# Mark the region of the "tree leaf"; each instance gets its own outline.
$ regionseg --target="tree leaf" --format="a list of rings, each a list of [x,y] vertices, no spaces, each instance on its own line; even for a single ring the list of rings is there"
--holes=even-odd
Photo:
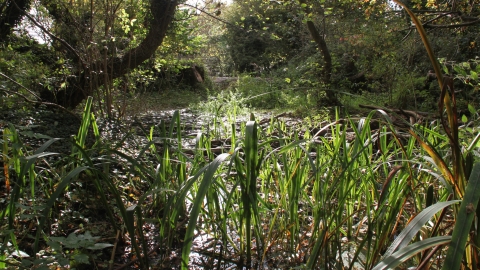
[[[62,247],[60,243],[62,241],[58,241],[56,240],[51,238],[52,241],[47,242],[48,245],[54,250],[58,252],[61,252],[62,251]]]
[[[474,106],[473,105],[469,103],[468,105],[468,109],[471,114],[474,115],[476,114],[476,110]]]
[[[74,255],[73,258],[77,263],[84,264],[90,264],[88,255],[84,254],[81,253],[81,254]]]
[[[45,225],[47,219],[50,215],[49,214],[50,210],[55,202],[60,196],[64,191],[67,186],[83,171],[90,167],[85,166],[81,166],[83,167],[78,167],[69,172],[62,180],[48,200],[44,209],[42,213],[42,216],[38,225],[37,230],[34,247],[34,253],[38,252],[38,248],[40,237],[42,233],[43,228]]]
[[[470,76],[473,80],[477,81],[478,79],[478,73],[472,70],[470,72]]]

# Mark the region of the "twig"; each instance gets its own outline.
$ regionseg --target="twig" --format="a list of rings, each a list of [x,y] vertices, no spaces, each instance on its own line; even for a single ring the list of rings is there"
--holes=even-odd
[[[271,119],[269,118],[264,118],[266,119],[262,119],[259,123],[259,125],[262,125],[267,123],[271,121]],[[287,113],[286,112],[272,117],[275,119],[277,119],[281,117],[287,116]]]
[[[387,108],[379,106],[359,104],[359,107],[362,108],[372,109],[377,110],[379,109],[384,110],[388,112],[393,112],[398,113],[407,114],[411,116],[415,116],[418,117],[422,116],[423,117],[432,115],[432,113],[419,111],[415,111],[398,109]]]
[[[442,13],[434,18],[431,19],[425,22],[423,22],[423,26],[424,26],[437,20],[441,18],[452,14],[454,12],[445,12],[447,13]]]
[[[477,24],[480,24],[480,19],[477,20],[468,22],[465,23],[445,25],[432,25],[430,24],[424,25],[424,28],[456,28],[469,26]]]
[[[424,28],[428,28],[433,29],[433,28],[437,29],[446,28],[458,28],[465,27],[477,24],[480,24],[480,19],[475,20],[462,23],[454,24],[444,24],[438,25],[430,24],[427,22],[422,24]],[[408,30],[410,31],[416,28],[415,24],[404,29],[398,31],[400,32]],[[434,19],[438,19],[440,17],[438,17]]]
[[[430,253],[423,258],[422,259],[421,263],[418,265],[416,269],[418,270],[427,269],[426,266],[429,266],[427,265],[430,261],[430,260],[437,251],[443,248],[443,245],[437,245],[439,246],[435,246],[430,252]]]
[[[403,37],[405,38],[402,38],[401,42],[405,41],[408,37],[413,31],[413,29],[411,28],[409,28],[409,32]]]
[[[120,234],[120,230],[117,230],[116,238],[115,243],[113,247],[113,249],[110,260],[109,266],[109,270],[112,270],[113,266],[113,262],[114,260],[117,247],[117,246],[119,239]]]

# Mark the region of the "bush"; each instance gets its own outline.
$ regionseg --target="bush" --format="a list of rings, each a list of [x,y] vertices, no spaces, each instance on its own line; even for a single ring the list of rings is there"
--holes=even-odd
[[[272,109],[277,107],[282,104],[281,100],[280,89],[279,85],[274,81],[278,79],[272,78],[256,77],[252,77],[248,75],[245,75],[240,77],[236,86],[237,90],[245,100],[246,105],[250,107],[266,109]]]

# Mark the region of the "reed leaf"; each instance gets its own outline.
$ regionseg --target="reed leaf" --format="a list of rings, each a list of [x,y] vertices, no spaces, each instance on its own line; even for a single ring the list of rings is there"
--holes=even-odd
[[[88,134],[88,130],[90,126],[92,119],[91,114],[91,110],[93,101],[93,97],[89,96],[87,99],[85,107],[83,112],[82,121],[77,135],[75,139],[78,145],[79,145],[83,148],[85,145],[86,138]],[[75,153],[75,149],[73,152]]]
[[[52,144],[57,141],[61,140],[61,138],[53,138],[51,139],[50,139],[46,142],[34,152],[34,154],[38,154],[42,153]]]
[[[2,155],[3,171],[5,179],[5,185],[7,192],[7,194],[10,193],[10,179],[9,162],[10,158],[9,157],[9,153],[8,136],[10,135],[10,131],[9,128],[4,128],[3,133]],[[3,216],[4,211],[1,212],[3,212],[0,216],[2,217],[3,220]]]
[[[252,235],[251,231],[252,227],[251,220],[253,216],[254,220],[254,224],[258,226],[259,222],[257,204],[257,190],[256,183],[259,167],[257,163],[260,162],[258,155],[258,136],[257,123],[254,121],[248,121],[246,124],[244,148],[245,156],[245,164],[246,166],[245,171],[246,177],[240,177],[243,181],[241,179],[242,199],[244,214],[243,218],[245,222],[246,238],[247,265],[250,265],[251,259],[251,251]],[[261,240],[258,236],[257,245],[261,246]]]
[[[462,203],[460,206],[452,236],[452,241],[450,242],[444,264],[441,270],[452,270],[459,269],[465,252],[467,239],[471,230],[473,220],[475,216],[476,208],[480,199],[480,163],[475,163],[466,188]]]
[[[325,244],[327,230],[323,227],[323,221],[318,224],[319,229],[319,233],[318,234],[317,239],[314,245],[311,253],[307,261],[307,266],[306,264],[307,269],[315,269],[315,264],[320,254],[322,246]]]
[[[452,200],[454,201],[440,202],[435,204],[425,209],[421,212],[411,221],[408,224],[402,232],[397,236],[395,240],[390,246],[386,252],[385,251],[384,257],[388,257],[392,255],[396,251],[401,249],[408,245],[408,244],[412,239],[424,225],[427,221],[431,219],[435,213],[452,204],[460,202],[460,200]]]
[[[136,231],[138,231],[141,239],[143,239],[143,233],[141,232],[143,224],[139,218],[135,227],[135,212],[137,212],[138,217],[142,216],[141,215],[141,210],[139,206],[135,204],[126,209],[126,214],[124,217],[124,221],[127,228],[128,234],[129,232],[131,242],[138,257],[140,264],[141,269],[148,269],[148,258],[147,253],[148,255],[146,244],[142,245],[143,247],[143,257],[141,252],[136,239],[136,235],[137,235]],[[137,230],[137,228],[141,228],[139,229]],[[145,243],[145,241],[141,242]]]
[[[69,172],[61,181],[58,185],[54,193],[50,197],[47,202],[41,216],[40,221],[37,227],[37,231],[35,239],[34,248],[34,253],[38,253],[38,248],[40,237],[43,231],[44,226],[47,219],[50,215],[49,214],[51,208],[55,202],[60,196],[71,182],[77,178],[80,173],[88,169],[90,167],[84,166],[78,167]]]
[[[415,243],[405,247],[385,258],[371,270],[380,270],[393,269],[416,254],[422,251],[430,248],[435,246],[444,245],[450,242],[452,238],[451,236],[440,236],[436,237],[430,238]]]
[[[200,213],[203,203],[204,198],[207,193],[210,186],[214,179],[216,171],[223,161],[231,155],[227,153],[223,153],[216,158],[210,163],[206,169],[204,176],[196,194],[190,214],[189,221],[185,235],[184,241],[184,245],[182,249],[182,269],[187,270],[190,252],[191,247],[193,243],[194,232],[196,227],[198,217]]]
[[[449,184],[453,187],[455,191],[460,197],[463,196],[463,192],[460,188],[456,183],[455,178],[448,166],[443,159],[436,149],[431,146],[426,142],[420,138],[419,134],[414,131],[415,130],[410,129],[409,132],[412,136],[416,138],[417,141],[420,145],[428,154],[431,157],[435,164],[442,174],[443,178],[448,181]]]

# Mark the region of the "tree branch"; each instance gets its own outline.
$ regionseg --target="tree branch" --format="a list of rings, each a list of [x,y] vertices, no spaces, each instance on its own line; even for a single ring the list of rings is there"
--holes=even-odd
[[[148,25],[148,32],[146,36],[137,47],[130,49],[121,56],[108,55],[101,59],[95,59],[95,61],[84,66],[77,79],[68,80],[67,87],[58,91],[54,97],[49,90],[44,89],[40,96],[46,100],[57,103],[69,108],[74,108],[84,100],[88,96],[93,95],[93,91],[117,78],[121,77],[137,67],[152,56],[163,41],[169,26],[173,19],[179,0],[150,0],[150,9],[151,15],[146,18]],[[108,74],[108,78],[104,78],[105,74]]]
[[[167,31],[168,27],[172,21],[174,16],[175,10],[178,4],[178,0],[150,0],[150,8],[153,18],[150,24],[149,30],[145,38],[137,47],[130,50],[124,54],[121,58],[117,57],[110,59],[109,63],[111,63],[109,66],[108,74],[111,74],[115,78],[119,77],[125,74],[129,71],[135,68],[149,58],[162,43]],[[102,64],[102,60],[94,65],[101,66]]]
[[[464,23],[456,24],[442,25],[424,24],[423,27],[426,28],[455,28],[471,26],[476,24],[480,24],[480,19],[477,19],[477,20]],[[415,28],[415,26],[412,26],[412,28]]]
[[[427,21],[429,22],[422,23],[422,24],[424,28],[437,29],[448,28],[452,29],[455,28],[466,27],[478,24],[480,24],[480,18],[466,22],[457,24],[445,24],[437,25],[428,23],[439,18],[440,16],[434,19]],[[414,24],[412,26],[405,28],[401,30],[397,30],[400,32],[405,31],[411,31],[417,28]],[[405,38],[401,40],[403,41]],[[407,37],[409,33],[408,32]]]
[[[74,54],[81,62],[83,66],[85,66],[85,62],[82,59],[79,54],[69,43],[62,39],[58,37],[49,31],[43,26],[39,23],[25,11],[20,9],[14,1],[16,7],[23,12],[24,15],[34,24],[38,27],[44,32],[48,34],[51,38],[58,41]]]
[[[19,96],[25,100],[25,101],[30,103],[49,106],[57,108],[73,116],[79,120],[81,120],[80,117],[71,111],[57,104],[48,102],[39,101],[31,100],[24,95],[20,93],[2,88],[0,88],[0,92],[1,91]]]
[[[240,29],[244,31],[245,31],[245,29],[236,25],[233,24],[208,12],[207,12],[203,9],[199,8],[196,6],[191,5],[186,3],[182,3],[182,5],[190,7],[195,9],[207,15],[212,18],[232,27]]]

